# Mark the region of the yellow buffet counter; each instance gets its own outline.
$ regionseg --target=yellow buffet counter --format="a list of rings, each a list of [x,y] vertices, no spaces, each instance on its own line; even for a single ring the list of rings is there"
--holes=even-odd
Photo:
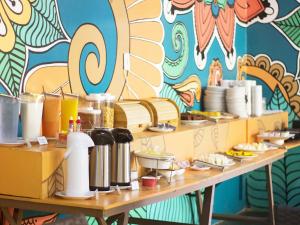
[[[135,141],[132,144],[132,150],[137,151],[158,146],[163,150],[174,153],[177,159],[181,160],[197,158],[201,153],[212,152],[225,152],[233,146],[240,143],[252,142],[255,136],[261,129],[270,130],[286,127],[288,123],[288,113],[283,112],[264,116],[257,118],[227,120],[216,123],[212,122],[208,122],[198,126],[180,126],[176,131],[169,133],[158,133],[146,131],[141,133],[134,134]],[[34,198],[46,198],[53,195],[57,190],[63,190],[64,175],[62,163],[64,160],[64,155],[65,149],[61,148],[56,148],[54,143],[51,143],[47,146],[43,146],[33,145],[32,148],[25,147],[16,147],[12,148],[0,146],[0,194],[25,197]]]

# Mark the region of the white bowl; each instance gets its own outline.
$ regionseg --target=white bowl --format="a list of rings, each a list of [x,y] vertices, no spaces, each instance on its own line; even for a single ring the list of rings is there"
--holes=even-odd
[[[139,165],[145,168],[156,169],[170,169],[172,165],[173,161],[172,159],[168,160],[154,159],[138,157],[137,155],[137,158]]]

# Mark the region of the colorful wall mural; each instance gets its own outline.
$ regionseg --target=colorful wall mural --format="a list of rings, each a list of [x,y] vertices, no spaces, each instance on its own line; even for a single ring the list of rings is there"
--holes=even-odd
[[[88,3],[83,0],[74,1],[70,0],[2,0],[0,6],[0,91],[15,96],[25,91],[34,92],[59,92],[61,87],[66,92],[85,94],[96,92],[110,92],[120,99],[159,96],[171,98],[177,103],[182,112],[201,107],[201,89],[209,83],[222,77],[226,79],[254,79],[263,85],[269,109],[288,109],[290,122],[298,118],[300,114],[299,78],[300,74],[300,0],[294,0],[158,0],[92,0]],[[296,150],[274,167],[276,202],[296,206],[300,205],[300,196],[297,190],[300,185],[298,167],[300,154]],[[195,222],[195,199],[192,194],[130,212],[135,216],[174,220],[180,222]],[[223,204],[216,204],[215,212],[236,212],[245,207],[244,176],[217,186],[216,201]],[[266,207],[265,180],[260,170],[247,177],[247,200],[251,206],[262,208]],[[53,221],[57,215],[32,214],[26,213],[28,217],[22,223],[38,225]],[[233,191],[239,192],[238,199],[226,199],[222,197]],[[88,218],[89,224],[96,224],[93,218]],[[163,214],[165,207],[170,213]]]

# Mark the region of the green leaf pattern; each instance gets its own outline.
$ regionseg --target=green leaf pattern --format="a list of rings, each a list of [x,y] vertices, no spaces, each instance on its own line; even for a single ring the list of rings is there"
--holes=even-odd
[[[28,46],[36,48],[44,47],[49,45],[58,40],[64,39],[65,37],[59,21],[58,13],[57,12],[55,0],[36,0],[32,5],[32,13],[31,18],[28,24],[24,26],[19,25],[15,24],[14,27],[16,33],[24,43]]]
[[[9,90],[10,94],[17,96],[19,92],[22,76],[25,68],[26,60],[26,52],[27,54],[26,48],[24,44],[21,40],[17,38],[16,41],[14,48],[11,52],[8,53],[0,52],[0,76],[1,80]]]
[[[299,167],[300,163],[300,149],[298,148],[287,153],[284,159],[277,162],[273,164],[272,170],[273,186],[274,191],[275,205],[287,205],[293,207],[300,207],[300,171]],[[248,175],[247,180],[247,196],[249,205],[254,208],[267,209],[268,207],[268,201],[266,187],[266,178],[264,169],[260,169]]]
[[[294,149],[286,154],[285,158],[273,164],[272,171],[273,184],[275,204],[278,205],[287,205],[291,206],[296,207],[300,206],[300,171],[299,167],[300,163],[300,148]],[[268,202],[266,186],[266,176],[264,168],[262,168],[251,173],[247,177],[247,199],[250,207],[264,209],[268,209]],[[289,124],[290,126],[293,120],[298,120],[299,118],[295,112],[293,111],[288,102],[287,102],[279,88],[276,88],[270,101],[267,106],[267,109],[272,110],[283,110],[289,112]]]
[[[299,9],[289,16],[287,18],[278,20],[273,23],[287,36],[287,37],[293,44],[299,48],[300,48],[300,7]]]
[[[268,110],[280,110],[287,111],[289,115],[289,126],[291,126],[293,120],[299,120],[299,118],[295,112],[293,110],[289,104],[285,99],[279,88],[277,87],[274,92],[272,97],[267,107]]]

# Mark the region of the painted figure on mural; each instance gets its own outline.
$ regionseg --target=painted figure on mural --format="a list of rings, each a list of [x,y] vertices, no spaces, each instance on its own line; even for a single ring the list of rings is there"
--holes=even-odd
[[[208,85],[209,86],[220,86],[223,78],[223,73],[222,66],[219,60],[220,59],[214,59],[210,66],[209,72]]]
[[[261,0],[205,0],[201,1],[193,0],[164,0],[164,13],[168,22],[173,23],[175,20],[177,14],[185,14],[193,11],[194,16],[195,34],[197,41],[195,44],[195,62],[201,71],[206,66],[207,54],[214,38],[217,38],[224,53],[226,64],[229,69],[233,69],[236,61],[235,38],[235,32],[236,22],[239,22],[243,27],[256,22],[268,23],[274,20],[278,13],[278,5],[276,0],[269,0],[265,1]]]

